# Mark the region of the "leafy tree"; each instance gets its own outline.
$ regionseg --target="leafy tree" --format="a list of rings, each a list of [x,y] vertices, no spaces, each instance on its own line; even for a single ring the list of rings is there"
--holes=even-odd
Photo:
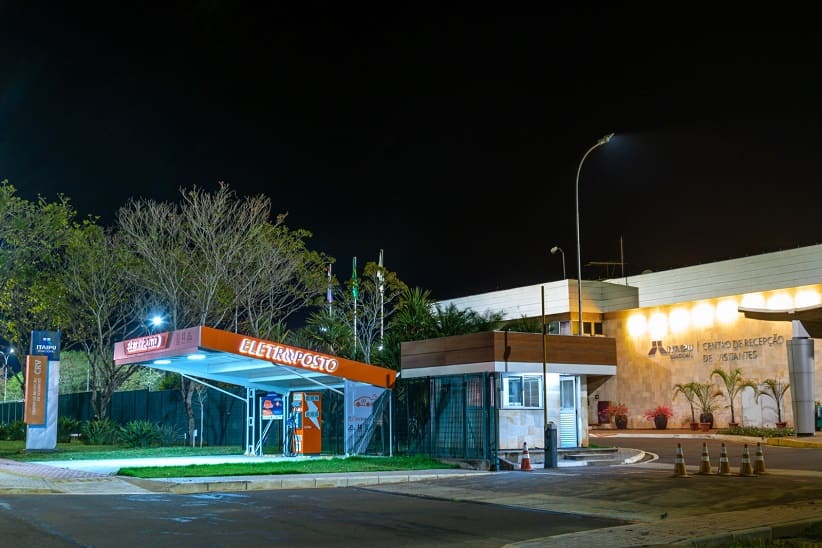
[[[31,343],[31,332],[35,330],[60,330],[65,324],[64,289],[61,284],[59,274],[65,254],[65,249],[76,213],[65,196],[59,195],[56,201],[50,203],[40,196],[35,203],[16,196],[16,189],[5,180],[0,183],[0,337],[10,342],[17,351],[17,357],[22,365],[26,362],[26,353]],[[22,389],[24,385],[22,369],[13,376]]]

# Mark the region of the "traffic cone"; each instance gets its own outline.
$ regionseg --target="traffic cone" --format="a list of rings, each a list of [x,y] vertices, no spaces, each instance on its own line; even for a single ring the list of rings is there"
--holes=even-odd
[[[762,447],[760,442],[757,442],[757,448],[754,460],[753,470],[755,474],[766,474],[766,469],[764,459],[764,455]]]
[[[675,463],[674,475],[677,477],[688,477],[688,476],[684,460],[684,457],[681,445],[678,442]]]
[[[523,442],[523,450],[522,457],[520,465],[520,471],[530,471],[534,469],[531,466],[530,458],[527,446],[527,442]]]
[[[732,475],[730,468],[729,461],[727,455],[726,447],[724,443],[722,443],[721,448],[719,464],[719,470],[718,474],[721,476],[727,476]]]
[[[749,477],[754,475],[747,444],[743,445],[743,451],[742,458],[740,466],[739,476]]]
[[[712,473],[712,468],[708,452],[707,443],[703,441],[703,446],[700,466],[698,474],[707,475]]]

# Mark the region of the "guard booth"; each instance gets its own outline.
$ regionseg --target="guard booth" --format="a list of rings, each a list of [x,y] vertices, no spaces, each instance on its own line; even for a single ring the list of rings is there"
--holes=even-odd
[[[369,386],[385,395],[384,399],[390,406],[390,391],[395,385],[397,372],[391,369],[245,335],[201,326],[116,342],[114,350],[115,365],[138,364],[175,373],[233,397],[245,400],[245,455],[262,456],[262,441],[267,430],[275,424],[282,425],[284,433],[284,454],[313,455],[322,452],[322,390],[330,390],[348,398],[348,392],[354,393],[362,386]],[[245,397],[238,396],[210,383],[209,380],[245,387]],[[346,447],[358,447],[346,439]]]

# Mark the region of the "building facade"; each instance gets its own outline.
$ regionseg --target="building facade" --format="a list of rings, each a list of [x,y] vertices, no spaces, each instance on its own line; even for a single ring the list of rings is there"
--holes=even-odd
[[[671,270],[598,281],[582,281],[582,337],[578,337],[579,316],[577,280],[564,280],[452,299],[438,304],[481,312],[502,312],[505,321],[544,317],[549,343],[544,355],[520,355],[521,360],[503,359],[505,353],[481,359],[460,359],[457,340],[450,356],[434,352],[421,360],[427,340],[403,345],[403,377],[444,376],[479,371],[492,372],[498,396],[495,406],[500,449],[520,447],[523,442],[542,447],[544,418],[558,425],[562,445],[588,445],[588,429],[609,420],[600,413],[608,403],[623,403],[628,409],[628,428],[654,428],[644,412],[664,404],[674,411],[668,427],[688,427],[692,420],[690,403],[675,391],[674,386],[694,382],[714,384],[716,389],[724,392],[723,384],[712,373],[717,367],[729,372],[739,369],[743,378],[759,385],[767,379],[790,383],[789,360],[791,342],[798,337],[811,339],[810,373],[798,381],[816,401],[822,399],[822,375],[812,359],[812,343],[815,332],[807,333],[791,319],[793,311],[822,310],[822,245],[818,245]],[[734,421],[745,426],[773,427],[777,421],[776,402],[748,388],[741,390],[734,400]],[[612,370],[583,355],[563,354],[563,344],[598,339],[613,341],[615,356]],[[730,401],[722,395],[714,412],[714,427],[726,427],[731,420]],[[795,424],[793,399],[799,386],[790,386],[781,408],[781,418],[791,426]],[[748,310],[780,312],[776,314],[748,315]],[[539,341],[542,334],[527,334]]]

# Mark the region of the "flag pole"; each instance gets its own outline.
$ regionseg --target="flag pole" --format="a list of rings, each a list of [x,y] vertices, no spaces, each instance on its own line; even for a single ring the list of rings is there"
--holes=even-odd
[[[354,344],[353,359],[356,359],[357,345],[357,310],[358,288],[356,257],[354,255],[352,265],[352,292],[354,300],[354,312],[353,316],[354,336]]]
[[[378,271],[377,275],[379,282],[380,304],[380,350],[382,350],[384,334],[384,283],[383,260],[383,250],[381,249],[379,254]]]

